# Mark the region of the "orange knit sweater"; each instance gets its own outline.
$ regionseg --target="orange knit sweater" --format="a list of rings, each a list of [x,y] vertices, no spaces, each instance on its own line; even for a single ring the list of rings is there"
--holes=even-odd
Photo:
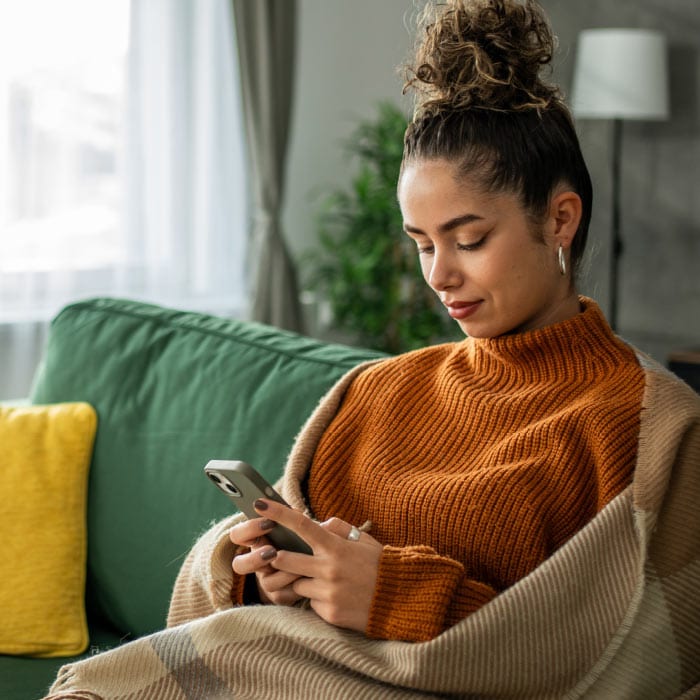
[[[583,312],[571,319],[533,332],[490,339],[474,339],[420,350],[388,360],[366,370],[353,381],[338,412],[320,442],[308,476],[308,500],[314,515],[321,521],[335,515],[356,525],[372,521],[371,534],[384,545],[368,628],[371,637],[417,641],[431,639],[531,572],[628,485],[635,465],[644,375],[633,351],[613,335],[596,303],[581,297]]]

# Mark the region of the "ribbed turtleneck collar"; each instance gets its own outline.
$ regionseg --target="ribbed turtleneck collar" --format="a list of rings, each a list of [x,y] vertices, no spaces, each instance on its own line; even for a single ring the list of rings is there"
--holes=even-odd
[[[596,302],[580,295],[581,312],[569,319],[537,330],[491,338],[470,338],[464,341],[475,370],[480,376],[489,376],[493,379],[516,375],[533,381],[546,380],[559,380],[573,376],[583,377],[614,369],[623,361],[629,361],[632,350],[614,334]]]

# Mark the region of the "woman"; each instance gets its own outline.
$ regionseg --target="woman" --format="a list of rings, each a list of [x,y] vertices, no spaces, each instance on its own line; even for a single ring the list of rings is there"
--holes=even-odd
[[[635,461],[644,378],[636,354],[612,333],[595,303],[576,295],[574,273],[584,249],[591,209],[591,184],[569,113],[556,90],[540,80],[539,71],[552,57],[553,39],[542,12],[532,3],[453,3],[429,27],[410,83],[421,91],[416,114],[407,131],[398,194],[406,233],[415,241],[424,277],[468,338],[464,343],[429,348],[382,363],[357,376],[319,444],[308,475],[307,507],[323,527],[266,501],[260,504],[261,519],[235,525],[230,538],[242,551],[233,559],[235,604],[253,601],[289,605],[305,598],[325,621],[384,639],[428,641],[534,570],[630,483]],[[314,546],[315,557],[277,551],[261,538],[277,521],[293,528]],[[356,544],[345,540],[353,524],[373,523]]]
[[[700,534],[696,509],[700,494],[700,402],[690,389],[614,336],[595,302],[577,295],[574,276],[583,254],[591,209],[591,185],[567,107],[538,73],[551,60],[553,37],[541,9],[531,0],[455,0],[438,6],[427,22],[409,85],[419,91],[416,112],[407,130],[398,193],[406,234],[415,241],[424,277],[468,337],[463,342],[433,347],[355,368],[328,393],[297,439],[280,487],[292,509],[261,499],[257,519],[231,518],[214,526],[193,548],[177,578],[166,631],[65,670],[53,690],[67,699],[74,688],[123,697],[193,697],[533,697],[689,697],[700,688]],[[265,536],[276,522],[293,529],[312,546],[313,556],[275,550]]]

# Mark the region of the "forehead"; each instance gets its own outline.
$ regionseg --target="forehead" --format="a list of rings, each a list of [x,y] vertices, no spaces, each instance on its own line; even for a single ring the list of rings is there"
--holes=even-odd
[[[417,160],[406,164],[401,174],[397,189],[399,203],[405,218],[418,215],[422,216],[429,211],[437,215],[443,211],[458,215],[470,212],[486,216],[505,209],[520,208],[518,196],[507,193],[494,193],[486,191],[473,180],[460,174],[455,166],[445,160]]]

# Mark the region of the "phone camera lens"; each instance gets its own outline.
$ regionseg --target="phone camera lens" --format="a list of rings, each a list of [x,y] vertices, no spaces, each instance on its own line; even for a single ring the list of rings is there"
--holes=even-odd
[[[239,489],[229,482],[226,482],[225,485],[226,490],[234,496],[236,497],[240,497],[241,495]]]

